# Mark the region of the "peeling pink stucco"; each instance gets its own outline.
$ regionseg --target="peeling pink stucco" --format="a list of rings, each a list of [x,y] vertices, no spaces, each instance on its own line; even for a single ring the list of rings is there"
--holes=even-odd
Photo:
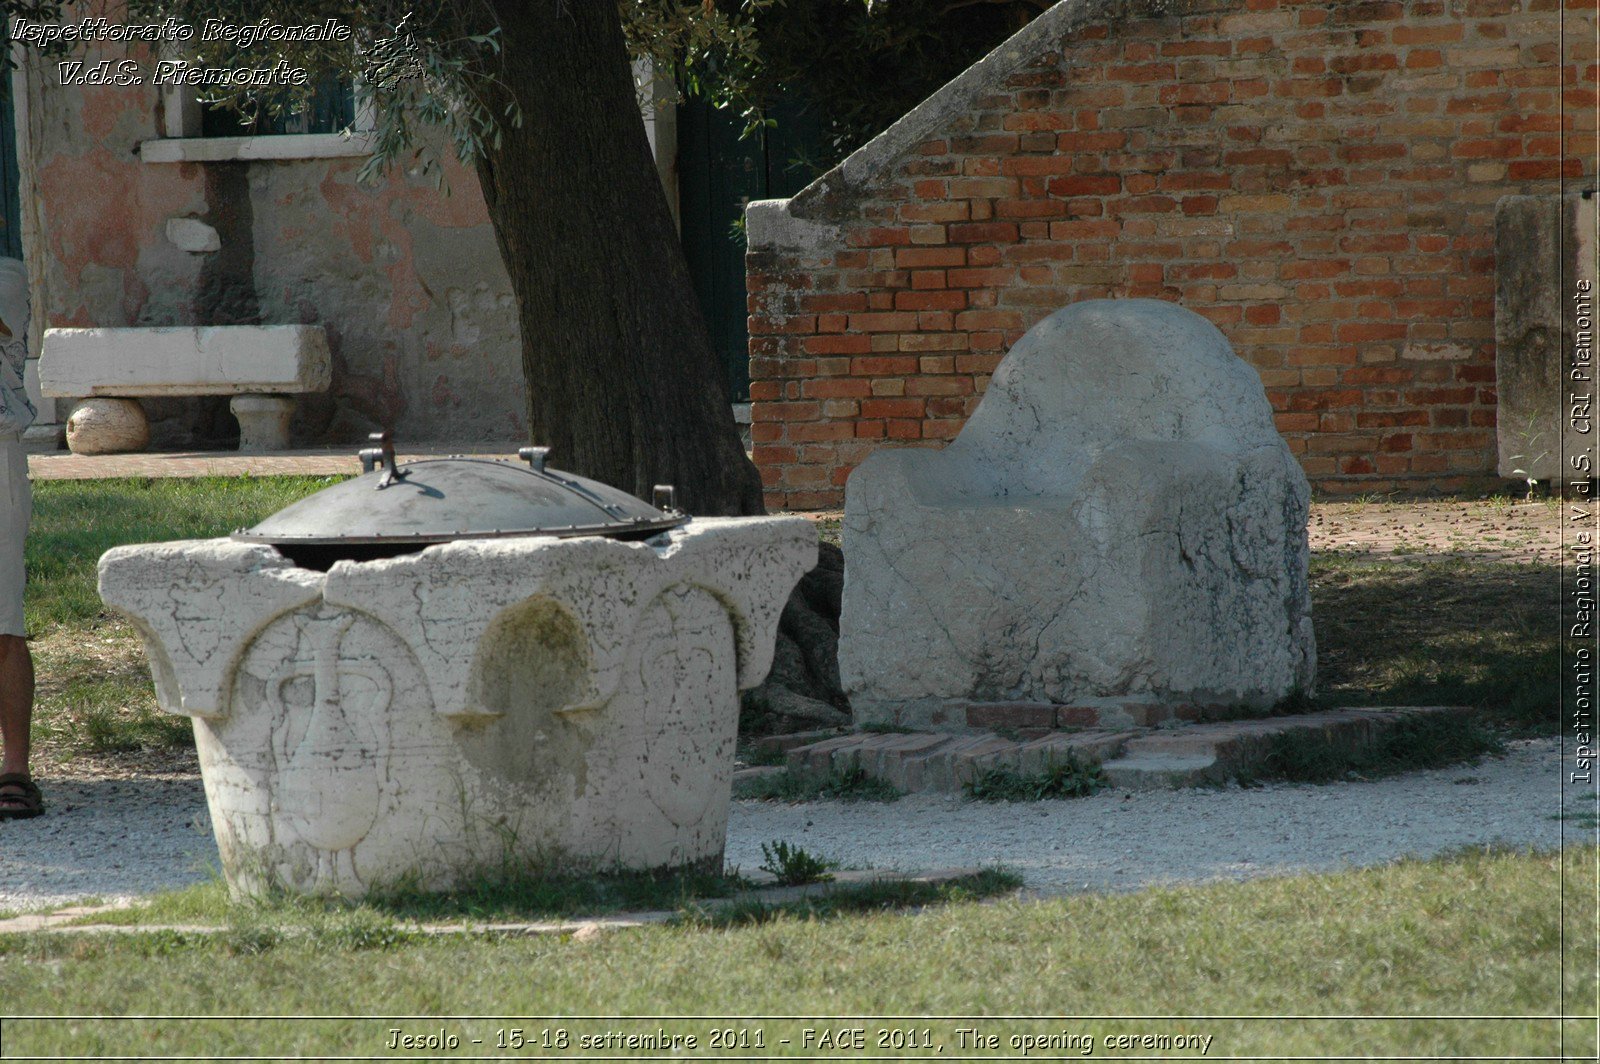
[[[94,145],[77,154],[57,152],[37,161],[36,189],[48,220],[49,248],[67,283],[79,284],[84,268],[91,264],[124,270],[135,266],[141,244],[159,235],[166,218],[182,211],[200,196],[199,183],[172,173],[145,174],[150,168],[136,160],[120,159],[104,146]]]

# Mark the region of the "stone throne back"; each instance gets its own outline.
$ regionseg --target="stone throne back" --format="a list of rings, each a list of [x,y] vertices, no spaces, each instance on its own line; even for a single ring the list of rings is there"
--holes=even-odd
[[[1304,476],[1276,429],[1258,376],[1207,320],[1174,304],[1152,300],[1099,300],[1070,305],[1039,323],[1012,348],[959,437],[946,450],[881,450],[856,470],[846,486],[845,571],[840,668],[858,720],[958,727],[988,704],[1019,702],[1070,707],[1061,720],[1140,723],[1159,715],[1217,714],[1237,706],[1264,707],[1313,684],[1315,658],[1307,579],[1309,490]]]

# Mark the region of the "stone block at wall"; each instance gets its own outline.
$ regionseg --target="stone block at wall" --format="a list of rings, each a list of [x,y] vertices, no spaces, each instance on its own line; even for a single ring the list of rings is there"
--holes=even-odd
[[[993,385],[957,440],[939,453],[904,448],[875,453],[850,477],[843,530],[847,568],[840,625],[839,667],[857,721],[940,728],[988,717],[1054,721],[1057,708],[1114,703],[1122,712],[1174,716],[1183,705],[1270,707],[1295,691],[1311,693],[1315,667],[1306,532],[1310,493],[1304,476],[1275,430],[1259,380],[1210,323],[1168,301],[1090,300],[1061,309],[1030,330],[998,368]]]
[[[848,473],[879,445],[941,446],[960,432],[1006,349],[1053,309],[1092,297],[1150,297],[1178,302],[1210,319],[1262,377],[1279,429],[1313,484],[1327,491],[1458,490],[1496,481],[1495,204],[1505,196],[1577,191],[1595,182],[1595,9],[1537,0],[1386,0],[1363,2],[1065,0],[792,200],[753,204],[748,216],[753,444],[772,508],[838,507]]]
[[[1501,201],[1496,212],[1496,300],[1495,304],[1498,464],[1499,475],[1539,481],[1571,481],[1594,477],[1595,400],[1596,200],[1579,196],[1511,196]],[[1587,455],[1586,464],[1574,464],[1579,454]]]

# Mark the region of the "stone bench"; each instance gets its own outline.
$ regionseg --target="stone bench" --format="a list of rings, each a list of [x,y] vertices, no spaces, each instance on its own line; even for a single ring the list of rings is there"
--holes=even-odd
[[[230,409],[241,424],[240,450],[282,450],[288,446],[288,422],[293,410],[293,394],[326,391],[331,383],[331,357],[323,328],[311,325],[60,328],[45,331],[39,369],[41,390],[45,396],[83,400],[68,419],[68,443],[74,453],[102,453],[142,449],[148,441],[148,427],[138,398],[231,394]],[[110,431],[94,429],[96,422]]]

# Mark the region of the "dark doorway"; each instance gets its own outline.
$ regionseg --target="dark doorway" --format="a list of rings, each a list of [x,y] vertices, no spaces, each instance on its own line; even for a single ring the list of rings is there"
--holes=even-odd
[[[743,120],[738,114],[715,109],[702,100],[691,97],[678,110],[679,188],[682,241],[713,344],[725,367],[731,398],[738,403],[749,400],[747,309],[745,281],[745,240],[740,225],[745,204],[751,200],[792,196],[818,175],[812,161],[820,155],[821,124],[803,104],[787,99],[768,112],[774,124],[741,139]]]
[[[0,235],[0,255],[18,259],[23,257],[21,231],[17,142],[11,71],[0,71],[0,213],[4,231]],[[10,50],[9,21],[0,17],[0,49]]]

